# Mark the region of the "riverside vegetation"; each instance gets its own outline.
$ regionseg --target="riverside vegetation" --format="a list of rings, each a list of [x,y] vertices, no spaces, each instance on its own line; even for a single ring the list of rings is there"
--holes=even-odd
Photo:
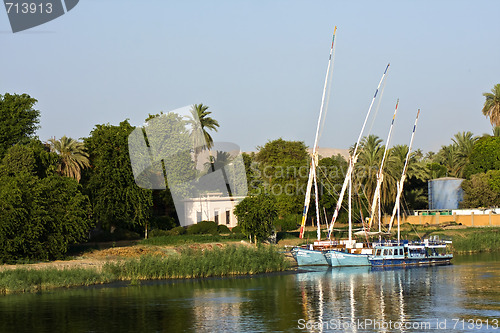
[[[105,263],[101,270],[86,268],[73,268],[60,270],[55,268],[37,269],[17,268],[0,272],[0,292],[4,294],[24,292],[36,292],[58,288],[78,286],[87,286],[118,281],[129,281],[136,283],[141,280],[175,279],[180,278],[199,278],[233,276],[283,271],[289,268],[290,264],[282,253],[275,246],[260,246],[256,247],[238,246],[228,246],[205,251],[186,248],[178,254],[170,256],[147,255],[137,259],[128,259]]]

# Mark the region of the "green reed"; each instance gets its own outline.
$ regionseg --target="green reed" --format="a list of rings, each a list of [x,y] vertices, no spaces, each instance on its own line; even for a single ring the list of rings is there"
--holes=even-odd
[[[59,288],[100,284],[116,281],[132,281],[137,284],[137,280],[146,280],[180,278],[194,278],[217,277],[263,273],[267,272],[284,271],[290,266],[282,253],[272,246],[260,246],[256,248],[243,246],[229,246],[222,248],[216,248],[212,250],[195,250],[188,248],[184,249],[178,254],[169,256],[149,255],[136,259],[128,259],[116,262],[107,262],[100,271],[90,268],[79,268],[57,269],[53,268],[35,269],[19,268],[0,272],[0,293],[35,292]]]
[[[221,249],[217,248],[210,250],[201,250],[185,249],[180,254],[168,257],[154,256],[144,256],[138,259],[129,259],[114,263],[108,263],[103,267],[103,271],[115,276],[117,280],[167,279],[172,278],[192,278],[215,277],[261,273],[286,270],[289,266],[284,256],[271,246],[266,247],[262,246],[257,248],[238,246],[229,246]]]

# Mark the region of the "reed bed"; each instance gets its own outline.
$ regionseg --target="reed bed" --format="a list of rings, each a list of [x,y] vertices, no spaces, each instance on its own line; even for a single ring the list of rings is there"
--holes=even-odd
[[[193,278],[216,277],[262,273],[286,270],[289,266],[284,256],[271,246],[252,248],[241,246],[229,246],[221,249],[217,248],[210,250],[200,250],[186,249],[177,255],[168,257],[154,256],[144,256],[138,259],[129,259],[114,263],[104,264],[103,271],[117,277],[118,280],[136,280],[182,278]]]
[[[452,236],[454,252],[461,253],[486,252],[500,251],[500,228],[476,228],[474,229],[470,229],[460,233]]]
[[[0,272],[0,293],[36,292],[58,288],[64,288],[76,286],[86,286],[107,283],[115,281],[130,281],[181,278],[193,278],[216,277],[253,274],[288,270],[290,266],[282,253],[272,246],[247,247],[243,246],[228,246],[220,249],[202,250],[184,249],[180,254],[169,256],[149,255],[136,259],[128,259],[117,262],[106,263],[100,271],[90,268],[80,268],[58,269],[54,268],[36,269],[21,268]]]
[[[99,272],[94,269],[84,268],[58,269],[54,268],[36,269],[17,268],[19,269],[7,270],[0,273],[0,293],[36,292],[58,288],[64,288],[76,286],[86,286],[105,283],[112,280],[111,276],[103,272]]]

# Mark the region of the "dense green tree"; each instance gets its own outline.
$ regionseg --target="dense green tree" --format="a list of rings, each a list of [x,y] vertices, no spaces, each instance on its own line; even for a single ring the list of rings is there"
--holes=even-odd
[[[54,138],[49,140],[50,147],[51,151],[57,153],[60,157],[60,159],[57,172],[64,176],[74,178],[79,182],[81,178],[81,173],[83,169],[90,166],[88,153],[86,151],[84,144],[73,139],[65,136],[58,140]]]
[[[34,109],[34,106],[38,101],[26,94],[19,95],[6,93],[5,95],[0,95],[0,158],[2,158],[8,149],[16,143],[25,142],[34,135],[38,128],[40,113],[38,110]]]
[[[0,164],[0,261],[9,262],[23,258],[42,260],[61,258],[66,252],[69,245],[84,240],[92,226],[89,216],[90,212],[90,206],[87,196],[83,195],[76,180],[62,177],[55,173],[58,158],[56,154],[48,152],[38,140],[33,140],[25,145],[15,145],[9,149]]]
[[[278,211],[280,218],[289,214],[299,213],[302,211],[309,172],[310,158],[304,143],[299,141],[286,141],[281,138],[279,139],[267,142],[264,146],[257,147],[259,151],[255,156],[255,159],[258,163],[258,170],[262,182],[262,188],[276,196]]]
[[[500,170],[489,170],[488,172],[475,174],[470,177],[470,180],[464,180],[462,184],[462,188],[464,191],[464,198],[460,205],[461,208],[497,207],[500,206]]]
[[[126,119],[117,126],[107,124],[95,126],[90,137],[83,139],[88,150],[92,167],[85,170],[82,182],[92,204],[93,218],[104,229],[113,231],[114,227],[132,228],[136,226],[145,226],[151,214],[152,202],[152,194],[151,190],[141,188],[136,185],[131,167],[128,145],[128,136],[134,129]]]
[[[17,144],[8,149],[0,164],[0,175],[13,176],[21,172],[25,172],[39,178],[43,178],[53,174],[56,170],[57,164],[59,159],[57,155],[49,152],[49,148],[36,139],[31,139],[25,144]]]
[[[500,84],[496,84],[491,91],[491,93],[482,93],[485,98],[485,102],[482,110],[482,114],[490,118],[490,123],[494,126],[500,126]]]
[[[267,239],[271,234],[274,222],[278,216],[278,211],[276,205],[276,198],[272,195],[262,193],[258,195],[246,197],[235,208],[234,213],[237,217],[238,221],[238,225],[241,229],[244,235],[249,236],[255,243]]]
[[[248,194],[255,194],[262,190],[263,186],[263,180],[261,176],[261,171],[260,171],[258,162],[256,160],[256,155],[253,151],[249,154],[244,152],[243,151],[242,156],[245,168],[247,182]]]
[[[469,158],[469,164],[465,167],[464,175],[468,178],[474,174],[487,172],[489,170],[500,170],[500,137],[496,137],[483,137],[477,140],[475,144],[471,154]]]

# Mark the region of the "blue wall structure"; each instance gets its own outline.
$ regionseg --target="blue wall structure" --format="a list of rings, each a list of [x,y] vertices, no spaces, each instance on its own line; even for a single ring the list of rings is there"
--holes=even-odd
[[[461,187],[461,184],[464,179],[448,177],[429,180],[428,185],[429,209],[459,209],[459,204],[463,199],[463,191]]]

